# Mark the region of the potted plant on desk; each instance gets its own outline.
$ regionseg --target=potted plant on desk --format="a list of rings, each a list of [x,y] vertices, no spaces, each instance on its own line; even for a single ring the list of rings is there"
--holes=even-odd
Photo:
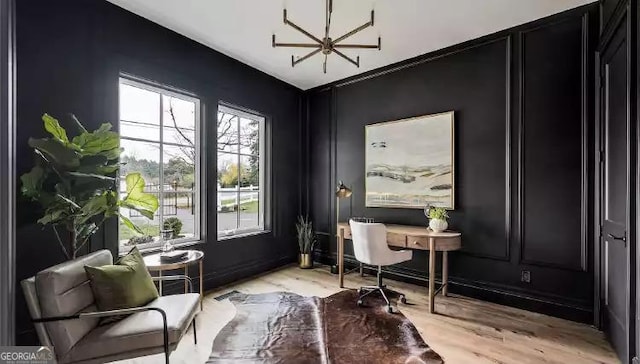
[[[296,225],[300,256],[299,264],[300,268],[305,269],[313,268],[313,256],[312,256],[317,239],[313,231],[312,222],[309,221],[308,217],[298,216],[298,222]]]
[[[439,207],[430,207],[428,213],[428,218],[430,219],[429,223],[429,227],[433,231],[437,233],[445,231],[448,227],[447,219],[449,218],[448,214],[445,208]]]

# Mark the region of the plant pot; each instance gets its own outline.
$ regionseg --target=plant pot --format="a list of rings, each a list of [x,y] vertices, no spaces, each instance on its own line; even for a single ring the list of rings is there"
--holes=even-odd
[[[162,239],[165,240],[169,240],[174,238],[173,234],[174,236],[173,230],[169,229],[165,229],[160,231]]]
[[[439,233],[444,231],[448,228],[448,224],[446,220],[436,219],[431,219],[429,222],[429,226],[431,230],[437,233]]]
[[[305,254],[301,253],[299,259],[299,267],[303,269],[309,269],[313,268],[313,259],[312,254]]]

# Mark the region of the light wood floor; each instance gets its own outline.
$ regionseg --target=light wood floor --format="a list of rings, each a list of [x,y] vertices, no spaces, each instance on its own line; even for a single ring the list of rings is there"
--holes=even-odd
[[[385,283],[391,288],[406,294],[407,298],[412,305],[398,305],[399,309],[411,320],[427,343],[442,356],[447,364],[463,363],[618,363],[617,358],[601,332],[590,326],[544,315],[454,295],[448,297],[436,296],[436,314],[428,315],[426,288],[386,279]],[[293,265],[207,293],[203,312],[198,315],[198,345],[194,345],[191,329],[171,356],[171,363],[204,363],[210,354],[212,342],[218,332],[235,314],[235,308],[228,300],[216,301],[214,297],[232,290],[237,290],[246,293],[264,293],[278,291],[291,291],[302,295],[326,297],[339,291],[336,276],[331,274],[326,267],[303,271]],[[350,274],[345,277],[345,287],[352,288],[374,283],[375,277],[361,277],[357,274]],[[118,363],[157,363],[162,361],[162,356],[155,355]]]

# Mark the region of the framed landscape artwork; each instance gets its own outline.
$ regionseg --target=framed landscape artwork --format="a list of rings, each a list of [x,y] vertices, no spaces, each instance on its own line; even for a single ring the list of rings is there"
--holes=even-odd
[[[365,129],[366,207],[407,208],[425,208],[426,205],[454,209],[454,112],[448,112],[368,125]]]

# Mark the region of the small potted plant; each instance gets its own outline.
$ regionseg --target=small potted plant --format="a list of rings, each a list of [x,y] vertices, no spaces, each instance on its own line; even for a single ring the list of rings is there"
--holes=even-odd
[[[170,217],[165,219],[163,223],[163,232],[167,231],[170,236],[166,239],[175,239],[180,237],[181,231],[183,224],[179,218],[175,217]]]
[[[429,226],[431,230],[437,233],[444,231],[448,228],[447,220],[449,217],[446,209],[441,207],[430,207],[428,213],[428,218],[430,219]]]
[[[308,217],[298,216],[298,222],[296,225],[300,256],[299,264],[300,268],[305,269],[313,268],[313,256],[312,256],[317,239],[313,231],[312,222],[309,221]]]

